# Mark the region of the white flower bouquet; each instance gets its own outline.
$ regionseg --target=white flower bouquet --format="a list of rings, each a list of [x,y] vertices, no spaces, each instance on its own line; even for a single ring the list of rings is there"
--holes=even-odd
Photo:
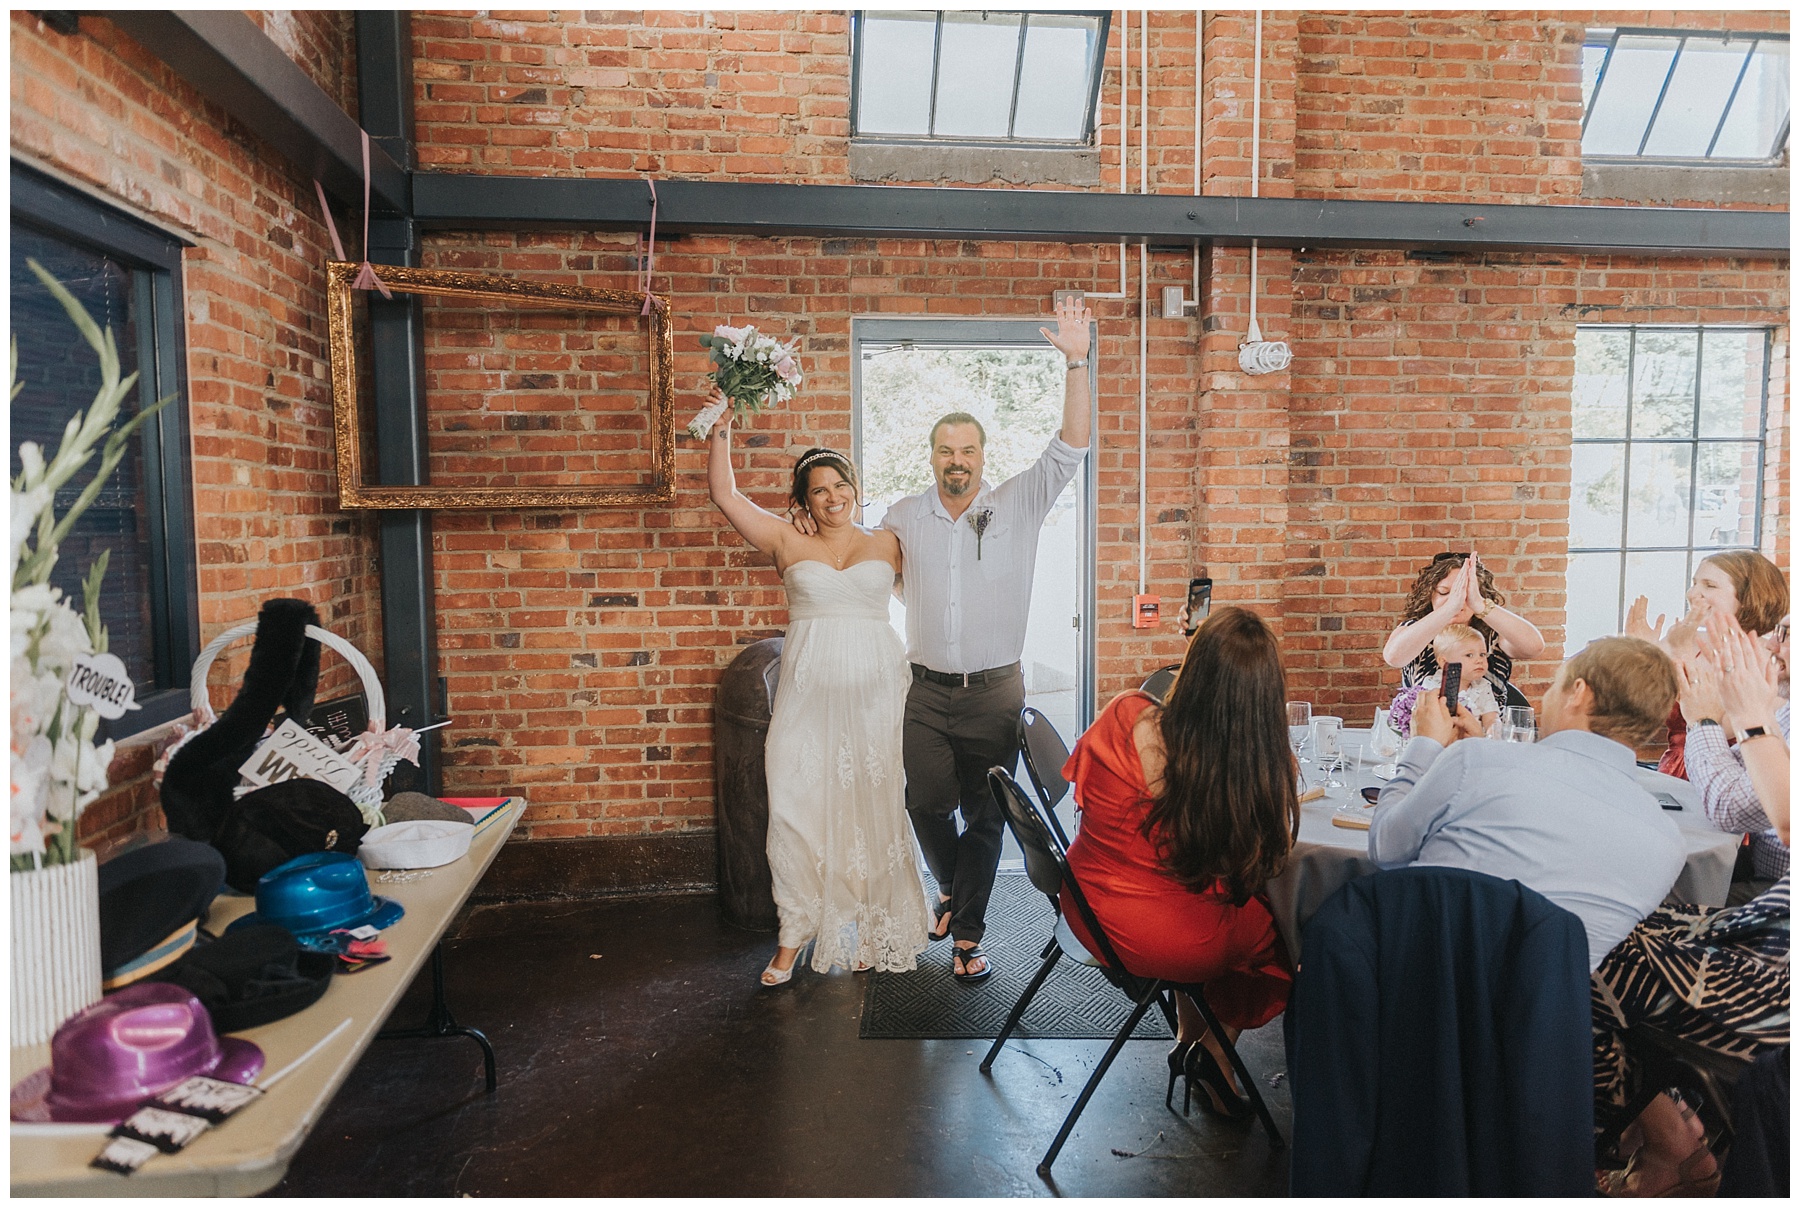
[[[748,325],[736,328],[720,324],[711,335],[700,335],[701,346],[707,349],[715,367],[705,380],[724,397],[702,410],[686,428],[694,438],[705,438],[729,406],[739,414],[758,413],[770,405],[792,400],[803,377],[797,355],[798,339],[786,345]]]
[[[22,442],[17,453],[22,469],[12,485],[10,534],[13,571],[11,606],[11,866],[13,871],[76,861],[75,824],[80,814],[106,787],[113,742],[94,743],[101,719],[95,708],[75,705],[64,686],[77,659],[106,653],[108,636],[97,609],[109,554],[103,551],[84,581],[84,612],[77,613],[50,580],[60,544],[118,466],[134,430],[170,400],[163,400],[114,430],[120,406],[136,385],[137,373],[121,378],[118,352],[111,331],[99,329],[77,300],[34,260],[27,265],[53,293],[100,359],[102,383],[91,407],[69,419],[54,457],[48,463],[35,442]],[[101,458],[97,472],[60,519],[54,513],[55,494],[90,462],[98,445]],[[20,392],[16,338],[12,346],[12,397]]]

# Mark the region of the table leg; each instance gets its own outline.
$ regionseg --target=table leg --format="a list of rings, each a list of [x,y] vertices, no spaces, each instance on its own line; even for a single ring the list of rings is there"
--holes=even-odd
[[[467,1037],[475,1041],[483,1052],[487,1093],[494,1092],[497,1086],[496,1058],[491,1043],[480,1030],[459,1025],[454,1018],[447,1003],[443,967],[443,954],[441,944],[434,948],[431,960],[433,987],[433,1003],[426,1025],[418,1028],[385,1030],[375,1035],[377,1040]]]

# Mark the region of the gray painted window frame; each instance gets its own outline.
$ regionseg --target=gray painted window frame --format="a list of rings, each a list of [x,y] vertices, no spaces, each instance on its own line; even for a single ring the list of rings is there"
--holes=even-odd
[[[1751,43],[1732,89],[1723,105],[1708,150],[1716,145],[1756,47],[1760,42],[1790,42],[1788,34],[1723,31],[1691,31],[1637,27],[1596,28],[1588,31],[1582,47],[1605,46],[1607,51],[1596,79],[1592,96],[1584,103],[1581,130],[1584,138],[1593,109],[1605,86],[1612,56],[1621,37],[1649,37],[1675,41],[1677,47],[1661,84],[1658,97],[1640,137],[1637,155],[1583,155],[1584,164],[1676,165],[1703,167],[1740,167],[1773,165],[1783,162],[1791,127],[1791,108],[1778,133],[1771,153],[1763,157],[1720,158],[1645,155],[1644,151],[1686,45],[1689,41],[1717,41],[1747,40]]]
[[[1627,554],[1686,552],[1685,581],[1690,581],[1695,567],[1694,517],[1699,478],[1693,467],[1697,466],[1699,447],[1706,444],[1750,444],[1745,437],[1704,437],[1699,435],[1700,395],[1703,379],[1698,366],[1704,363],[1705,334],[1709,331],[1761,332],[1763,339],[1763,369],[1759,419],[1757,429],[1757,471],[1753,528],[1750,542],[1726,547],[1702,547],[1708,553],[1723,549],[1762,549],[1768,449],[1768,423],[1774,328],[1753,324],[1577,324],[1577,331],[1629,332],[1631,341],[1626,370],[1626,414],[1624,438],[1598,437],[1571,438],[1571,445],[1623,445],[1621,497],[1625,502],[1618,545],[1568,546],[1569,558],[1579,554],[1616,554],[1619,558],[1616,629],[1622,633],[1627,604]],[[1692,424],[1688,435],[1676,437],[1632,438],[1631,428],[1638,331],[1689,332],[1697,333],[1695,385]],[[1649,445],[1686,446],[1691,450],[1687,542],[1685,546],[1633,545],[1630,538],[1630,499],[1632,450]]]
[[[1010,135],[1000,138],[965,138],[941,136],[928,132],[936,126],[937,83],[941,54],[944,10],[935,10],[936,24],[934,36],[932,74],[926,134],[868,133],[860,132],[860,81],[864,50],[865,13],[891,10],[853,10],[850,94],[851,140],[858,143],[939,146],[995,147],[1084,148],[1092,145],[1097,120],[1099,91],[1105,70],[1105,59],[1110,31],[1111,10],[981,10],[990,13],[1021,16],[1022,20],[1017,55],[1022,60],[1029,21],[1032,15],[1095,17],[1099,22],[1094,53],[1091,61],[1087,101],[1081,138],[1073,140],[1033,139]],[[1020,70],[1016,61],[1008,124],[1010,130],[1016,123]]]

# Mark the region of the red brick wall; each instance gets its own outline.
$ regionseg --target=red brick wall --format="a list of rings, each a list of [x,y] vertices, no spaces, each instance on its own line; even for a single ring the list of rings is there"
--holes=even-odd
[[[246,10],[245,15],[255,24],[349,115],[357,113],[357,77],[355,67],[355,14],[352,9],[338,10]]]
[[[281,594],[316,602],[326,623],[380,663],[373,521],[338,511],[330,441],[331,407],[323,296],[327,242],[309,181],[101,17],[83,16],[78,36],[62,36],[17,11],[11,22],[11,125],[13,154],[195,244],[184,256],[189,415],[202,640],[255,615],[261,600]],[[294,14],[283,17],[313,78],[341,97],[355,71],[342,36],[347,14]],[[96,836],[157,822],[146,759],[133,754],[115,767],[115,795],[91,806],[86,825]],[[213,671],[215,704],[224,706],[248,645]],[[341,691],[355,678],[329,653],[323,691]]]

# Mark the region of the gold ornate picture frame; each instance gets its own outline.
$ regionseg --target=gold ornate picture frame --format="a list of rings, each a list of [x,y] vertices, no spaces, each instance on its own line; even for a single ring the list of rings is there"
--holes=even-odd
[[[344,510],[446,510],[616,507],[668,503],[674,499],[674,432],[672,398],[672,326],[666,304],[653,305],[648,316],[650,351],[646,401],[649,418],[650,462],[642,485],[594,487],[392,486],[364,482],[358,363],[354,333],[352,284],[360,265],[333,261],[328,266],[328,318],[339,501]],[[484,301],[499,306],[547,307],[637,317],[644,308],[645,293],[535,282],[505,276],[394,266],[377,266],[380,279],[393,293]]]

